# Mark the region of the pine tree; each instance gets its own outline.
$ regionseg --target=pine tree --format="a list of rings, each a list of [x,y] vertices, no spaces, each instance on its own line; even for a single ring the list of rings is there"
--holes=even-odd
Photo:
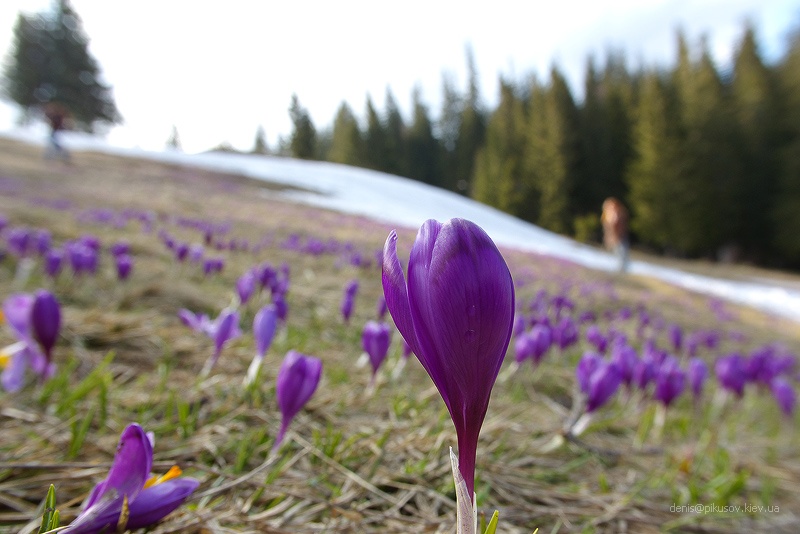
[[[633,131],[633,156],[625,178],[629,189],[629,207],[632,214],[631,228],[642,242],[668,249],[672,248],[675,226],[674,199],[676,182],[675,177],[682,172],[680,142],[672,106],[664,83],[654,71],[644,76]]]
[[[541,226],[559,233],[570,233],[576,212],[572,200],[582,164],[577,109],[566,81],[558,69],[552,67],[549,87],[541,87],[534,83],[529,104],[527,167],[539,193],[539,215],[536,222]]]
[[[738,48],[734,65],[732,88],[738,133],[741,137],[741,150],[742,172],[745,178],[736,200],[737,214],[732,222],[744,248],[751,256],[762,259],[769,253],[772,244],[769,238],[774,232],[771,218],[776,197],[778,177],[778,157],[782,137],[781,116],[779,109],[779,96],[775,79],[760,57],[753,28],[748,27]]]
[[[457,191],[463,194],[469,194],[471,189],[471,183],[476,156],[479,149],[483,146],[486,127],[486,114],[482,108],[478,86],[478,76],[475,65],[472,49],[468,46],[467,50],[468,84],[466,95],[461,108],[458,132],[455,144],[455,157],[454,178]]]
[[[254,144],[252,151],[253,154],[264,155],[269,154],[269,149],[266,140],[265,132],[263,126],[259,126],[257,129]]]
[[[293,94],[291,105],[289,109],[290,118],[293,124],[293,130],[290,141],[290,150],[293,157],[304,159],[313,159],[317,157],[317,133],[309,114],[306,109],[302,107],[296,94]]]
[[[366,105],[367,127],[364,142],[364,163],[366,167],[376,170],[385,171],[387,159],[386,153],[387,149],[386,132],[383,123],[374,106],[370,97],[368,95]]]
[[[355,116],[350,107],[346,102],[342,102],[339,107],[334,122],[331,144],[331,146],[326,159],[333,162],[357,166],[361,165],[363,160],[363,141],[357,118]]]
[[[49,102],[57,102],[69,110],[76,126],[90,132],[96,122],[114,124],[121,121],[109,87],[102,82],[98,64],[88,51],[88,40],[79,17],[67,0],[57,0],[52,12],[27,16],[20,14],[15,25],[12,50],[3,72],[4,95],[19,105],[28,116],[38,108]]]
[[[500,78],[500,103],[489,119],[486,132],[486,142],[479,152],[476,159],[472,195],[476,200],[529,220],[534,221],[537,214],[535,198],[535,187],[526,179],[525,158],[526,140],[525,136],[526,118],[523,102],[512,85]]]
[[[428,111],[421,99],[420,89],[416,86],[412,95],[413,120],[408,130],[407,140],[408,146],[408,154],[407,165],[409,177],[432,185],[441,186],[440,144],[434,136],[432,123],[429,117]]]
[[[775,230],[774,244],[782,259],[794,266],[800,266],[800,198],[800,29],[793,34],[788,51],[777,69],[780,99],[784,104],[781,123],[785,143],[781,145],[778,172],[778,195],[772,216]]]
[[[446,73],[443,75],[442,96],[442,107],[437,124],[436,132],[442,149],[441,157],[442,167],[442,174],[441,183],[444,188],[453,191],[458,191],[458,177],[459,167],[456,146],[459,135],[461,120],[462,100],[455,87],[452,77]]]
[[[672,178],[676,181],[675,194],[672,204],[675,229],[672,239],[677,250],[690,255],[713,255],[723,247],[736,246],[738,231],[733,222],[736,217],[736,198],[741,195],[742,180],[735,139],[736,128],[723,85],[704,42],[698,62],[692,61],[685,39],[681,34],[679,38],[679,61],[673,76],[676,93],[681,132],[681,148],[685,165],[682,172]]]
[[[394,97],[389,87],[387,87],[386,97],[384,127],[386,147],[385,150],[385,161],[383,167],[383,171],[400,176],[407,176],[408,170],[406,164],[407,156],[406,127]]]

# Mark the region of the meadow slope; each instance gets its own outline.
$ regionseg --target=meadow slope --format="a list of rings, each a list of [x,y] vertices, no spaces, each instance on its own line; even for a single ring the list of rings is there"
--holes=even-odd
[[[413,355],[403,367],[400,336],[395,333],[387,360],[370,388],[370,369],[359,364],[362,326],[376,317],[376,304],[382,292],[376,254],[395,225],[289,201],[274,194],[288,186],[215,171],[94,152],[75,152],[71,164],[42,160],[40,147],[0,138],[0,213],[8,222],[0,237],[0,296],[47,287],[63,304],[63,325],[55,351],[56,375],[43,385],[31,377],[20,392],[0,392],[0,532],[36,532],[47,487],[54,483],[63,525],[73,519],[92,486],[104,478],[123,427],[134,421],[155,434],[155,471],[163,472],[175,463],[202,484],[189,501],[152,531],[189,533],[212,532],[453,532],[455,501],[447,447],[455,445],[455,431],[440,396]],[[514,341],[492,397],[478,449],[476,488],[481,513],[499,510],[501,533],[560,532],[800,532],[800,459],[797,448],[797,414],[783,415],[768,388],[753,382],[741,398],[729,394],[713,377],[716,358],[736,351],[747,358],[765,346],[790,357],[800,352],[800,329],[796,322],[718,300],[642,275],[620,276],[540,254],[501,247],[515,280],[519,316],[534,321],[536,312],[574,318],[579,339],[562,349],[552,346],[537,368],[527,362],[513,372]],[[665,411],[651,399],[653,390],[621,389],[578,437],[564,434],[581,405],[575,382],[575,364],[591,346],[585,335],[591,325],[624,334],[642,354],[648,339],[667,347],[669,325],[680,326],[685,338],[699,339],[695,354],[708,363],[711,375],[699,400],[685,393]],[[243,335],[228,344],[209,377],[198,376],[213,347],[210,340],[183,325],[176,314],[183,308],[212,315],[237,302],[236,281],[253,266],[268,264],[289,273],[288,317],[270,348],[258,387],[243,388],[243,378],[255,350],[251,327],[254,313],[271,298],[262,290],[239,308]],[[5,242],[10,228],[47,229],[54,245],[91,235],[101,244],[97,273],[74,275],[67,269],[54,279],[44,274],[40,257],[17,258]],[[320,357],[324,366],[320,388],[294,421],[278,456],[268,454],[281,421],[275,402],[275,377],[288,349]],[[222,273],[204,275],[201,262],[175,258],[180,245],[197,245],[204,257],[224,260]],[[118,281],[109,249],[119,242],[127,243],[134,262],[129,280]],[[353,316],[347,324],[340,314],[343,288],[351,280],[360,281]],[[399,227],[400,256],[406,258],[417,229]],[[1,329],[0,347],[15,341],[6,327]],[[689,352],[685,344],[671,352],[683,363]],[[796,390],[798,365],[785,375]],[[690,267],[712,275],[711,265]]]

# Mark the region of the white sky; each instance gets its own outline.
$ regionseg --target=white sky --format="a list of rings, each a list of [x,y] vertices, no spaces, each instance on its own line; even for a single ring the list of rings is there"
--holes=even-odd
[[[788,29],[800,27],[800,2],[794,0],[564,0],[556,2],[495,0],[491,2],[440,0],[389,2],[363,0],[307,1],[227,0],[220,2],[177,0],[140,0],[134,3],[109,0],[71,0],[91,41],[90,48],[110,85],[126,123],[109,134],[113,144],[161,149],[175,124],[185,151],[202,151],[226,141],[241,149],[251,149],[258,126],[264,126],[270,146],[292,130],[287,109],[295,92],[318,128],[331,126],[338,105],[344,100],[363,118],[367,93],[380,110],[389,85],[407,120],[413,86],[419,85],[432,116],[438,114],[443,72],[452,73],[460,90],[465,86],[466,44],[472,44],[485,104],[495,106],[499,74],[519,80],[532,73],[546,75],[553,61],[561,67],[579,95],[586,58],[592,53],[602,59],[609,48],[625,50],[631,66],[674,63],[676,29],[681,27],[693,43],[705,34],[720,66],[727,63],[748,19],[756,26],[763,53],[773,60],[783,52]],[[0,0],[0,53],[6,54],[17,12],[37,12],[49,6],[49,0]],[[8,129],[17,113],[0,103],[0,129]]]

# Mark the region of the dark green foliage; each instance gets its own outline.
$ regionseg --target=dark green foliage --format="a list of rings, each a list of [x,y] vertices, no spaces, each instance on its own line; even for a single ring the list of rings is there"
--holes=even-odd
[[[20,13],[15,24],[13,45],[3,71],[3,92],[5,97],[19,105],[28,117],[49,102],[58,102],[68,110],[76,126],[90,132],[97,121],[112,124],[122,122],[109,88],[102,81],[98,64],[88,51],[88,38],[83,30],[80,18],[72,8],[68,0],[58,0],[51,12],[27,16]]]
[[[254,144],[252,151],[253,154],[264,155],[269,154],[269,149],[266,140],[265,136],[265,132],[263,126],[259,126],[256,133]]]
[[[441,186],[441,163],[440,156],[441,152],[440,145],[433,132],[433,126],[429,116],[427,108],[421,100],[420,92],[417,87],[413,93],[413,115],[412,122],[407,132],[408,166],[408,177],[433,185]]]
[[[372,102],[371,97],[368,96],[366,104],[367,126],[364,139],[364,165],[368,168],[376,170],[383,170],[386,161],[385,154],[387,146],[386,133],[384,126]]]
[[[363,158],[363,141],[361,132],[357,120],[350,107],[346,103],[342,103],[337,112],[334,123],[330,150],[328,151],[327,160],[339,163],[357,166],[361,165]]]
[[[314,159],[317,155],[317,133],[309,114],[306,109],[301,106],[297,95],[293,95],[291,106],[289,112],[293,125],[293,130],[290,141],[290,150],[292,155],[297,158],[304,159]]]
[[[486,134],[486,143],[477,155],[473,185],[473,197],[481,202],[533,221],[538,213],[534,185],[527,178],[531,175],[525,172],[526,132],[526,120],[524,103],[511,84],[500,79],[500,101],[498,107],[489,119]]]
[[[385,129],[385,151],[384,162],[381,170],[395,175],[406,176],[408,171],[407,158],[407,150],[406,127],[391,90],[387,88],[386,99],[386,108],[384,117]]]
[[[539,195],[538,216],[535,222],[543,227],[559,233],[570,233],[574,214],[571,210],[571,202],[578,183],[582,157],[579,133],[577,108],[564,78],[557,68],[553,67],[549,86],[544,87],[534,84],[529,103],[527,170],[531,175]]]
[[[778,124],[783,138],[779,153],[780,157],[776,185],[778,193],[772,216],[775,230],[773,242],[780,257],[796,266],[800,265],[800,190],[800,30],[793,35],[785,60],[777,70],[779,89],[785,109]]]

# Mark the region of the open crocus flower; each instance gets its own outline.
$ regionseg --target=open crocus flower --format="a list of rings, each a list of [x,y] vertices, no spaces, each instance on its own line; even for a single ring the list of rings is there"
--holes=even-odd
[[[3,303],[2,312],[17,342],[0,350],[0,368],[4,369],[0,380],[7,391],[18,391],[24,383],[25,370],[29,367],[44,381],[56,371],[52,360],[52,353],[61,327],[61,310],[57,299],[47,290],[39,290],[34,294],[12,294]]]
[[[278,449],[292,420],[313,395],[319,383],[322,369],[322,363],[319,359],[301,354],[295,351],[289,351],[285,357],[278,374],[276,384],[276,392],[278,403],[282,416],[280,431],[273,446],[273,452]]]
[[[175,466],[162,476],[150,476],[153,457],[153,434],[146,434],[140,425],[134,423],[125,428],[121,436],[117,451],[106,479],[94,487],[77,518],[62,532],[73,534],[93,534],[103,532],[131,530],[151,525],[159,521],[180,506],[199,485],[199,481],[191,478],[178,478],[182,471]],[[128,515],[127,522],[120,524],[120,516],[127,501]]]
[[[219,317],[207,326],[207,333],[214,342],[215,347],[212,355],[204,367],[203,374],[207,374],[214,366],[218,360],[222,350],[225,344],[241,335],[242,333],[239,327],[239,315],[238,311],[227,308],[221,311]]]
[[[382,262],[382,282],[387,305],[397,327],[435,384],[449,411],[457,433],[458,449],[458,464],[470,496],[474,496],[474,476],[478,438],[488,405],[492,389],[503,361],[512,333],[514,315],[514,288],[511,274],[500,252],[486,233],[472,222],[461,219],[452,219],[444,223],[429,219],[420,228],[410,253],[407,281],[397,255],[397,234],[392,230],[384,246]]]

